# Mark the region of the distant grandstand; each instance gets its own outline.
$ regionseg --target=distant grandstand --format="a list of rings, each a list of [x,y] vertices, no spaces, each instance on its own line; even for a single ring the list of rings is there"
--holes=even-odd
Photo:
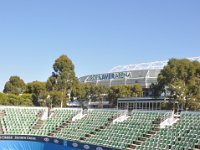
[[[200,150],[200,112],[181,112],[181,114],[176,114],[172,111],[144,111],[134,110],[130,112],[126,110],[104,109],[93,109],[83,110],[79,108],[54,108],[50,110],[44,107],[12,107],[0,106],[0,150],[135,150],[195,150]]]
[[[145,63],[137,64],[133,64],[122,66],[117,66],[113,68],[107,73],[101,74],[87,75],[79,78],[79,81],[82,83],[90,83],[95,84],[112,86],[113,85],[132,85],[138,83],[145,89],[148,89],[152,83],[156,83],[158,75],[165,65],[167,64],[168,60],[164,60],[166,61],[160,61]],[[195,57],[191,58],[187,58],[194,61],[195,60],[200,62],[200,57]]]

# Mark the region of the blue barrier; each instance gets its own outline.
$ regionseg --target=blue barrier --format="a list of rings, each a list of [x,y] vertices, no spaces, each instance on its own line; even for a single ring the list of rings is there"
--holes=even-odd
[[[43,136],[39,136],[23,135],[0,135],[0,150],[116,150],[116,149],[105,147],[98,146],[89,144],[81,143],[76,141],[72,141],[55,138]]]

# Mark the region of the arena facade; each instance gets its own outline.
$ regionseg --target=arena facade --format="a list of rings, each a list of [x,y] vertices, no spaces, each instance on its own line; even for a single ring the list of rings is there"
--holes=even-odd
[[[90,75],[82,77],[79,80],[83,83],[91,83],[95,84],[112,86],[113,85],[133,85],[137,83],[138,83],[144,88],[149,88],[149,87],[151,84],[156,82],[158,74],[160,73],[161,69],[143,69],[139,70],[133,70],[127,71],[113,72],[102,74]]]
[[[147,92],[150,87],[151,84],[155,84],[157,82],[157,78],[159,74],[165,65],[167,64],[168,60],[164,60],[166,61],[159,61],[151,62],[147,63],[133,64],[122,66],[117,66],[111,69],[108,73],[96,74],[83,76],[79,78],[79,81],[82,83],[90,83],[98,85],[105,85],[109,86],[116,85],[133,85],[137,83],[139,83],[143,89],[145,89]],[[200,63],[200,56],[198,57],[186,58],[193,61],[199,61]]]

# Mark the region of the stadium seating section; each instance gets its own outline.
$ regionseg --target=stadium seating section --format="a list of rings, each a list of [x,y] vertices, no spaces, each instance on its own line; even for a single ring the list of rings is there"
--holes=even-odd
[[[160,123],[164,121],[166,118],[167,111],[134,111],[125,116],[125,111],[98,109],[90,109],[85,112],[80,109],[66,108],[61,109],[61,108],[49,110],[47,108],[25,107],[0,107],[0,134],[9,135],[34,135],[49,136],[91,144],[109,147],[116,149],[121,149],[152,150],[156,149],[187,150],[200,149],[200,113],[196,112],[182,112],[179,117],[178,121],[172,125],[160,129]],[[118,118],[126,116],[126,119],[117,122]],[[76,117],[81,114],[81,118],[73,119]]]
[[[182,113],[181,116],[180,122],[179,122],[173,126],[172,126],[165,128],[164,128],[159,131],[153,136],[146,141],[141,145],[137,147],[138,150],[145,149],[145,150],[158,149],[170,149],[177,150],[194,149],[195,147],[195,145],[199,145],[198,142],[198,141],[200,138],[200,113]]]
[[[7,108],[3,110],[5,111],[4,112],[5,116],[1,118],[1,123],[2,129],[5,135],[6,134],[28,134],[30,130],[43,110],[41,109],[19,109]]]
[[[71,121],[72,117],[76,115],[79,112],[76,110],[59,109],[55,110],[49,113],[53,115],[52,116],[48,118],[47,119],[45,122],[44,121],[40,128],[35,127],[34,129],[31,129],[30,134],[37,135],[44,135],[48,136],[47,135],[55,130],[61,126],[69,121]]]
[[[158,122],[156,121],[160,121],[162,118],[164,114],[165,113],[147,112],[143,113],[139,112],[136,112],[132,114],[132,115],[129,119],[123,122],[119,123],[113,124],[106,129],[99,132],[97,134],[86,140],[87,142],[93,144],[98,144],[113,147],[121,149],[124,149],[128,147],[128,145],[133,143],[133,141],[137,141],[139,139],[137,138],[143,137],[143,135],[148,133],[149,131],[153,130],[158,126]]]
[[[78,120],[74,122],[69,123],[66,127],[62,128],[55,136],[57,137],[74,140],[80,140],[82,137],[84,140],[85,135],[93,133],[97,130],[101,128],[104,128],[109,122],[110,121],[115,117],[116,117],[117,113],[110,111],[109,112],[105,111],[101,111],[89,110],[88,113],[88,115],[82,119]]]

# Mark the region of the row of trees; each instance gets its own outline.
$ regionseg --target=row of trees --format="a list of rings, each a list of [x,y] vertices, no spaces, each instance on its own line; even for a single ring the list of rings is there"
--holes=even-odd
[[[141,86],[137,84],[131,86],[119,85],[112,86],[110,87],[101,85],[85,84],[80,84],[75,74],[74,70],[74,66],[72,62],[65,54],[56,59],[53,65],[53,71],[51,75],[46,82],[35,81],[26,84],[20,77],[16,76],[11,76],[9,80],[5,85],[3,92],[0,96],[0,104],[7,105],[24,105],[47,106],[51,107],[60,106],[66,106],[66,101],[72,99],[76,98],[79,100],[85,100],[98,101],[109,100],[115,106],[117,98],[122,97],[137,97],[142,96],[143,92]],[[165,97],[172,103],[176,101],[185,109],[200,110],[200,63],[197,61],[191,61],[187,59],[170,59],[167,65],[163,69],[159,75],[157,84],[151,85],[152,97],[159,97],[164,94]]]
[[[143,92],[141,87],[138,83],[132,86],[125,86],[119,85],[108,87],[108,86],[89,84],[80,84],[78,80],[75,75],[73,62],[65,55],[63,55],[56,59],[53,65],[53,71],[51,75],[46,82],[35,81],[26,84],[20,77],[16,76],[11,76],[8,82],[6,82],[3,92],[5,93],[1,93],[0,104],[5,105],[25,105],[44,106],[53,107],[57,106],[66,107],[66,101],[71,99],[72,100],[75,98],[79,100],[85,100],[98,101],[107,100],[111,101],[113,105],[116,105],[116,100],[120,97],[124,97],[141,96]]]
[[[30,82],[32,83],[23,84],[24,86],[20,88],[11,84],[10,81],[13,81],[13,77],[17,81],[15,82],[18,86],[17,82],[19,82],[24,81],[17,76],[12,76],[8,82],[7,81],[6,86],[7,84],[11,85],[12,88],[7,88],[6,92],[4,88],[4,93],[0,93],[0,104],[3,105],[10,105],[41,106],[46,106],[50,107],[61,106],[61,105],[65,106],[66,104],[66,100],[70,100],[69,99],[73,100],[75,98],[79,100],[83,100],[98,101],[106,100],[110,101],[115,107],[117,100],[117,98],[122,97],[131,97],[142,96],[143,92],[141,86],[138,84],[132,85],[134,86],[129,86],[117,85],[109,87],[108,86],[89,84],[77,84],[71,91],[70,96],[64,93],[63,89],[59,90],[54,89],[49,91],[48,90],[47,86],[47,82],[42,82],[36,81]],[[17,91],[22,91],[20,92],[15,92]]]
[[[133,86],[120,85],[116,85],[110,86],[112,87],[102,85],[86,84],[80,84],[79,89],[73,90],[72,91],[72,96],[74,95],[79,99],[84,99],[94,101],[100,101],[105,100],[109,101],[114,105],[112,106],[116,106],[117,100],[120,97],[139,97],[143,95],[143,91],[140,85],[139,84],[131,85]]]

